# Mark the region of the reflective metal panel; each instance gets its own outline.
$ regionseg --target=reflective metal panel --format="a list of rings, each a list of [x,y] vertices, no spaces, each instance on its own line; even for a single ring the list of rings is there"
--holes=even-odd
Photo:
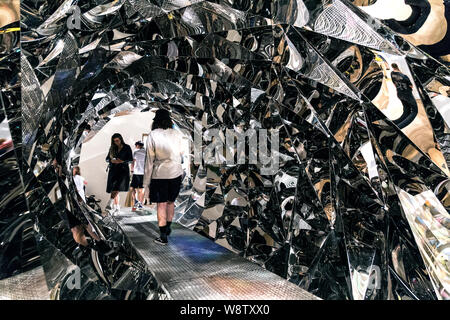
[[[445,214],[450,209],[449,182],[449,30],[449,2],[429,0],[406,3],[386,0],[174,1],[129,0],[117,1],[23,1],[21,5],[21,34],[13,6],[3,7],[8,21],[0,21],[1,123],[7,122],[14,148],[1,156],[2,176],[8,175],[7,193],[2,196],[0,221],[10,224],[26,222],[20,234],[26,239],[37,237],[42,253],[54,252],[70,266],[79,266],[88,286],[104,298],[148,297],[154,288],[144,262],[115,222],[104,219],[77,198],[70,169],[78,163],[82,143],[97,133],[108,121],[124,112],[142,112],[162,108],[170,110],[178,127],[187,131],[192,143],[200,136],[202,149],[215,160],[194,162],[177,201],[176,221],[323,299],[449,299],[448,251],[441,236],[446,233]],[[230,145],[226,150],[235,163],[227,163],[227,154],[214,153],[227,138],[227,129],[242,133],[254,129],[268,130],[267,150],[277,149],[269,158],[278,159],[276,171],[268,175],[263,164],[250,162],[251,153]],[[76,217],[117,252],[117,259],[78,248],[65,221],[68,214]],[[39,254],[17,253],[13,245],[8,260],[20,261],[8,270],[24,270]],[[145,281],[132,283],[130,273]],[[51,255],[46,254],[43,264],[52,263]],[[173,291],[181,289],[174,280]]]

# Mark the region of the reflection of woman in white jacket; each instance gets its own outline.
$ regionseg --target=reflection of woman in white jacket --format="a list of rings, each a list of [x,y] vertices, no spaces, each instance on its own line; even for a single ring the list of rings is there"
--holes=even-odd
[[[174,215],[174,202],[178,196],[181,185],[183,172],[181,160],[183,151],[182,134],[173,128],[173,123],[167,110],[161,109],[156,111],[152,126],[152,130],[148,136],[146,150],[147,150],[144,179],[144,187],[149,188],[150,198],[150,203],[157,203],[157,212],[158,224],[160,231],[160,237],[154,240],[156,243],[165,245],[168,242],[167,237],[171,232],[170,226]]]
[[[76,166],[73,169],[73,179],[78,193],[82,201],[86,202],[85,192],[84,188],[86,184],[87,186],[87,182],[84,177],[81,176],[80,167]]]

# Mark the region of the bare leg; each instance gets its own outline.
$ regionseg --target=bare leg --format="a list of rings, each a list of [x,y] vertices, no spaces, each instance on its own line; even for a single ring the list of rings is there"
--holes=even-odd
[[[116,191],[112,191],[111,193],[110,200],[111,198],[114,202],[116,195],[117,197],[118,192]]]
[[[117,191],[115,191],[114,202],[115,205],[118,205],[119,203],[120,198],[119,197],[119,192]]]
[[[76,242],[86,247],[88,246],[88,242],[84,234],[84,227],[80,225],[79,225],[72,228],[71,229],[72,234],[75,241]]]
[[[138,200],[142,205],[144,201],[144,190],[143,188],[139,188],[138,190],[137,188],[138,196]]]
[[[135,202],[137,198],[136,189],[133,187],[131,187],[132,193],[132,197],[134,201],[133,204],[134,206],[134,202]]]
[[[167,202],[167,218],[166,218],[168,222],[171,222],[173,220],[174,214],[174,202]]]
[[[163,203],[157,203],[157,212],[158,226],[160,226],[161,227],[166,225],[167,219],[166,220],[167,212],[167,203],[165,202]]]

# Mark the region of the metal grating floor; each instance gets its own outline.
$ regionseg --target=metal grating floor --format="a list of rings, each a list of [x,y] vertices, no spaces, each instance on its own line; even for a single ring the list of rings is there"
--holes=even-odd
[[[266,299],[281,300],[318,300],[319,298],[309,293],[283,278],[241,257],[195,232],[176,223],[172,223],[172,232],[167,246],[162,246],[152,242],[159,234],[155,213],[148,215],[142,215],[132,212],[126,208],[114,218],[144,260],[167,295],[173,299],[204,300],[214,300],[218,299],[231,300],[262,300]]]

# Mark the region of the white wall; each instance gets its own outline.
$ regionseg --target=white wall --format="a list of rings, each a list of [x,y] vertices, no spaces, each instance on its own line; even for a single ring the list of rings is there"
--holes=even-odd
[[[86,187],[86,196],[94,194],[96,198],[101,200],[101,208],[105,207],[111,195],[106,192],[107,173],[106,170],[107,164],[105,160],[111,141],[111,136],[115,133],[119,133],[123,136],[125,143],[129,144],[134,152],[135,148],[134,143],[139,140],[143,140],[142,135],[149,133],[153,120],[154,112],[135,112],[128,115],[116,117],[109,121],[97,134],[82,145],[80,156],[79,166],[81,170],[81,175],[85,178],[88,183]],[[189,166],[189,141],[186,139],[184,170],[188,174],[190,173]],[[125,203],[127,192],[120,192],[120,203],[123,208]]]
[[[154,113],[150,112],[138,112],[127,115],[116,117],[111,120],[91,139],[82,145],[79,164],[81,171],[81,175],[87,180],[88,184],[86,188],[86,195],[95,194],[96,198],[101,200],[100,205],[104,208],[110,196],[106,191],[107,172],[106,171],[107,164],[105,159],[110,146],[111,137],[115,132],[119,133],[123,136],[125,143],[129,144],[134,152],[135,148],[134,143],[139,140],[142,140],[142,134],[147,134],[150,130]],[[121,206],[124,206],[127,192],[120,192],[120,199]]]

